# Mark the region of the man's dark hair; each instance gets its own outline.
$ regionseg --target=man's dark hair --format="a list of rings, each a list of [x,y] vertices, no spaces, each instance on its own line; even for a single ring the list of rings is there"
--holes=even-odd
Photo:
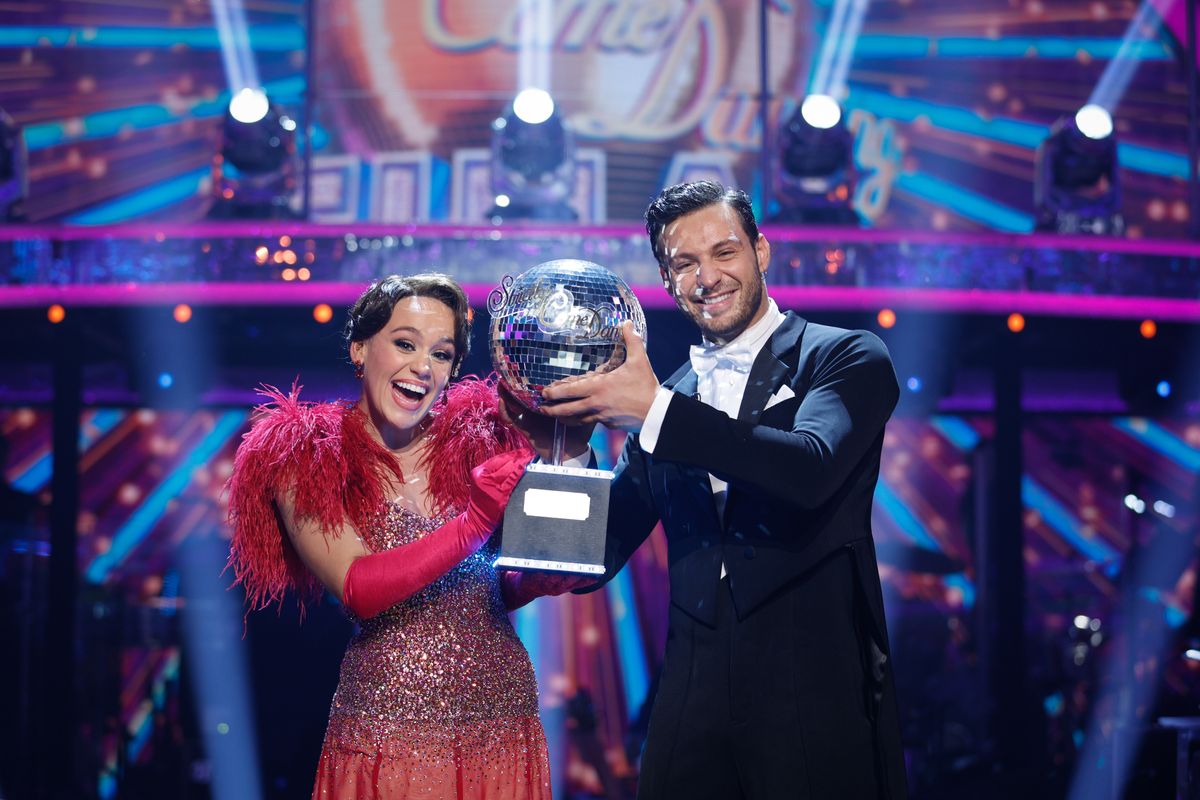
[[[752,248],[757,241],[759,233],[749,196],[743,190],[727,188],[717,182],[705,180],[674,185],[663,190],[650,204],[645,214],[645,223],[653,254],[661,268],[666,269],[666,256],[662,240],[662,233],[669,224],[680,217],[718,203],[725,203],[735,211]]]
[[[368,340],[382,329],[390,319],[396,303],[407,297],[428,297],[441,301],[453,312],[455,324],[454,344],[455,354],[453,369],[455,374],[469,352],[471,319],[469,301],[462,287],[450,276],[437,273],[426,273],[410,276],[391,275],[375,281],[357,300],[350,310],[344,331],[347,344]]]

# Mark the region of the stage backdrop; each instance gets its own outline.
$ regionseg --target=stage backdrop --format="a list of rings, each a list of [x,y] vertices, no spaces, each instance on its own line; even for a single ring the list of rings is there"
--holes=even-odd
[[[943,0],[881,4],[739,0],[556,0],[522,56],[527,4],[513,0],[315,0],[315,37],[305,36],[303,0],[281,1],[246,5],[248,38],[262,83],[284,110],[303,120],[305,91],[312,89],[316,168],[313,201],[317,218],[333,221],[482,221],[487,206],[489,125],[517,90],[522,69],[541,71],[578,139],[580,179],[573,201],[585,222],[635,220],[658,187],[681,178],[712,175],[754,191],[760,186],[761,101],[766,92],[772,129],[816,79],[845,67],[844,97],[861,175],[854,206],[867,225],[923,229],[1031,230],[1033,153],[1053,122],[1085,103],[1127,40],[1128,83],[1115,112],[1123,168],[1124,210],[1133,236],[1185,237],[1186,74],[1179,43],[1157,9],[1126,1],[984,0],[969,7]],[[69,1],[6,12],[0,31],[0,105],[24,127],[30,160],[30,219],[96,223],[138,218],[192,219],[205,213],[210,162],[229,85],[210,3]],[[865,7],[857,40],[845,34],[842,58],[823,44],[857,6]],[[305,64],[314,57],[314,85],[307,86]],[[769,30],[764,68],[760,30]]]

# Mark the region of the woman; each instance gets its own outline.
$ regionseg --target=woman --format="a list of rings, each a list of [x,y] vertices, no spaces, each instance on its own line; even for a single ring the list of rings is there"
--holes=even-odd
[[[358,403],[305,404],[273,390],[274,407],[263,407],[239,449],[230,483],[230,516],[234,529],[230,561],[253,609],[281,601],[286,589],[297,589],[303,602],[327,588],[360,624],[344,656],[313,791],[313,798],[495,798],[517,800],[550,798],[549,768],[531,664],[505,613],[537,593],[514,578],[503,582],[491,566],[498,546],[489,540],[531,454],[524,440],[500,419],[493,385],[468,379],[446,388],[468,352],[470,319],[467,299],[459,285],[444,275],[382,278],[353,305],[346,328],[350,356],[363,387]]]

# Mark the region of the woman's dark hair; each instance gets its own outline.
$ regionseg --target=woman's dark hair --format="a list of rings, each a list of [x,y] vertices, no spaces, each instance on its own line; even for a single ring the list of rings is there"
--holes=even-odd
[[[645,223],[654,257],[662,269],[667,269],[666,256],[662,240],[662,233],[669,224],[682,216],[718,203],[724,203],[733,209],[740,219],[742,227],[752,248],[757,241],[759,232],[749,195],[739,189],[728,189],[719,183],[711,181],[698,181],[674,185],[663,190],[650,204],[645,214]]]
[[[469,351],[470,343],[471,310],[468,299],[462,287],[450,276],[438,273],[424,273],[410,276],[392,275],[377,280],[367,288],[350,309],[344,331],[347,345],[367,340],[383,329],[389,320],[397,302],[408,297],[429,297],[440,301],[453,312],[455,324],[454,342],[455,352],[453,371],[455,375]]]

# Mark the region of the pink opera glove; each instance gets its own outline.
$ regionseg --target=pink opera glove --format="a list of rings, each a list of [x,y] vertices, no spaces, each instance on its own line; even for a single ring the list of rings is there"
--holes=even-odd
[[[358,558],[351,565],[344,579],[343,602],[359,619],[368,619],[407,599],[443,575],[482,546],[500,523],[506,504],[533,455],[529,450],[516,450],[494,456],[472,470],[469,502],[464,512],[419,540],[402,546]]]

